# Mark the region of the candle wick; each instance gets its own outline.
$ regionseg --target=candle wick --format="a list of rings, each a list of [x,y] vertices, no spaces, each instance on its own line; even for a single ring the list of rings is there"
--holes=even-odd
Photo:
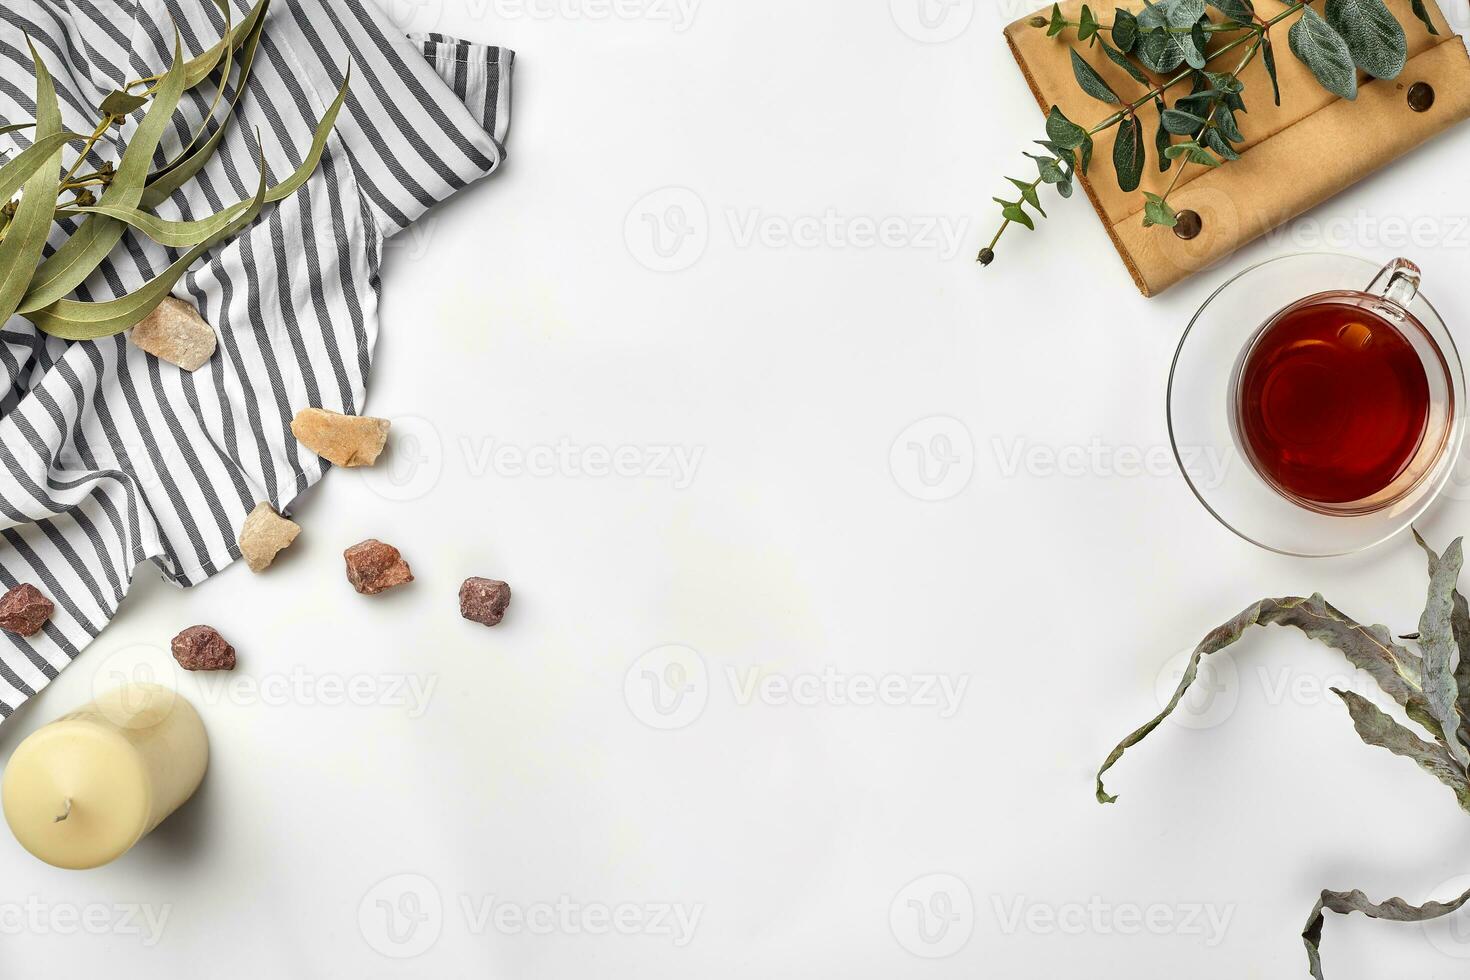
[[[61,815],[54,818],[54,823],[59,823],[68,819],[71,813],[73,802],[69,796],[64,802],[64,809]]]

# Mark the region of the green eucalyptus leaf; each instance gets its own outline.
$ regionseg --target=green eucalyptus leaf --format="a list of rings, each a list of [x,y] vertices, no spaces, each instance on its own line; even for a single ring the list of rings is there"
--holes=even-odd
[[[1394,642],[1388,630],[1382,626],[1363,627],[1330,605],[1319,594],[1308,598],[1291,597],[1260,600],[1208,634],[1194,650],[1176,692],[1159,715],[1124,739],[1112,752],[1098,773],[1097,797],[1100,802],[1113,802],[1115,798],[1106,794],[1100,777],[1129,749],[1158,727],[1176,708],[1195,679],[1201,659],[1235,643],[1250,626],[1271,624],[1296,628],[1308,636],[1342,653],[1353,666],[1363,670],[1418,724],[1435,722],[1423,691],[1424,663],[1418,656]],[[1152,222],[1146,209],[1145,223],[1172,225],[1173,222],[1156,218],[1174,215],[1162,198],[1145,192],[1147,202],[1160,208]]]
[[[1167,155],[1168,148],[1171,144],[1171,135],[1162,122],[1162,114],[1167,109],[1162,97],[1155,97],[1155,107],[1159,115],[1159,122],[1156,128],[1155,137],[1156,156],[1160,173],[1168,170],[1172,163],[1172,158]]]
[[[1114,21],[1110,32],[1114,42],[1120,50],[1126,53],[1132,51],[1137,40],[1138,34],[1138,22],[1135,16],[1129,11],[1119,7],[1114,14]]]
[[[148,103],[148,97],[141,95],[135,95],[121,90],[117,90],[108,94],[102,101],[99,107],[104,114],[115,117],[124,117],[130,115]]]
[[[1238,160],[1240,155],[1220,131],[1214,128],[1205,129],[1203,137],[1204,144],[1225,160]]]
[[[1235,119],[1233,114],[1228,107],[1222,105],[1217,107],[1212,117],[1215,124],[1214,128],[1219,130],[1222,135],[1231,142],[1242,142],[1244,138]]]
[[[1055,185],[1057,192],[1062,199],[1067,199],[1071,197],[1073,192],[1073,184],[1071,178],[1065,178]]]
[[[1049,139],[1064,149],[1072,150],[1081,146],[1088,137],[1086,130],[1067,119],[1058,107],[1053,105],[1047,118],[1046,129]]]
[[[1138,189],[1146,159],[1146,154],[1143,142],[1142,123],[1135,115],[1121,122],[1114,144],[1113,161],[1119,188],[1127,193]]]
[[[1438,35],[1438,31],[1434,23],[1424,0],[1411,0],[1411,7],[1414,14],[1425,26],[1429,34],[1434,35]]]
[[[1208,61],[1207,48],[1208,43],[1201,24],[1197,22],[1193,26],[1188,35],[1181,35],[1179,39],[1186,63],[1191,67],[1197,69],[1203,69]]]
[[[1086,41],[1096,35],[1099,28],[1099,24],[1089,6],[1084,3],[1081,8],[1079,19],[1078,41]]]
[[[1062,14],[1059,5],[1054,3],[1051,13],[1047,34],[1048,37],[1059,35],[1065,28],[1067,23],[1065,18]]]
[[[1207,124],[1207,120],[1200,115],[1177,108],[1170,108],[1163,111],[1161,115],[1161,121],[1167,131],[1177,135],[1193,135]]]
[[[1008,177],[1009,182],[1016,186],[1022,195],[1022,199],[1045,218],[1046,214],[1041,205],[1039,195],[1035,184]]]
[[[0,248],[0,327],[14,315],[27,289],[32,274],[42,255],[54,217],[60,184],[63,144],[58,143],[50,156],[43,159],[25,184],[23,194]],[[53,80],[44,62],[27,39],[34,65],[36,82],[36,135],[39,140],[64,133]]]
[[[1288,34],[1289,46],[1295,56],[1308,67],[1321,85],[1329,91],[1345,99],[1354,100],[1357,95],[1357,70],[1347,43],[1340,34],[1310,7],[1304,7],[1299,18],[1291,27]]]
[[[1454,593],[1463,561],[1461,539],[1455,539],[1442,555],[1436,556],[1415,530],[1414,536],[1427,553],[1430,581],[1426,606],[1419,622],[1419,643],[1423,659],[1423,691],[1430,713],[1437,723],[1453,757],[1462,769],[1470,765],[1470,751],[1459,739],[1458,687],[1453,671],[1453,663],[1458,651],[1452,623],[1455,613]]]
[[[1020,224],[1030,230],[1035,230],[1034,222],[1019,204],[1013,203],[1004,203],[1002,210],[1003,217],[1010,221]]]
[[[1273,45],[1269,36],[1263,34],[1261,52],[1263,61],[1272,85],[1274,104],[1279,107],[1281,103],[1281,96]]]
[[[68,340],[92,340],[114,335],[131,328],[159,306],[188,268],[218,242],[236,234],[255,220],[264,205],[267,192],[267,173],[263,152],[260,158],[260,180],[257,192],[248,207],[214,236],[194,246],[157,277],[135,291],[117,299],[101,302],[86,302],[64,299],[25,315],[42,331],[49,335]]]
[[[1205,0],[1172,0],[1166,6],[1165,15],[1169,26],[1180,28],[1188,28],[1196,24],[1206,13],[1206,7]]]
[[[1319,950],[1324,920],[1324,909],[1345,915],[1358,911],[1371,918],[1400,922],[1424,922],[1454,913],[1470,901],[1470,890],[1446,903],[1428,902],[1421,906],[1412,906],[1400,898],[1392,898],[1382,903],[1372,903],[1362,891],[1339,892],[1323,890],[1302,933],[1309,960],[1309,971],[1314,980],[1323,980]]]
[[[1147,30],[1141,34],[1135,52],[1140,61],[1150,70],[1161,73],[1170,72],[1177,68],[1184,60],[1184,52],[1176,36],[1163,27]]]
[[[1152,81],[1123,51],[1116,49],[1105,42],[1100,42],[1106,56],[1116,65],[1122,68],[1136,81],[1143,85],[1152,87]]]
[[[27,314],[41,310],[68,295],[92,273],[126,232],[126,224],[95,214],[86,219],[72,236],[37,269],[29,290],[18,311]],[[128,208],[137,206],[141,200],[150,161],[183,93],[184,71],[181,43],[176,32],[173,63],[160,84],[152,103],[125,151],[112,181],[102,199],[103,204]]]
[[[1404,30],[1381,0],[1326,0],[1324,11],[1327,23],[1342,36],[1356,66],[1375,78],[1390,79],[1398,76],[1406,65],[1407,45]]]
[[[1074,48],[1069,50],[1075,80],[1085,93],[1100,101],[1110,104],[1117,104],[1122,101],[1107,83],[1085,59],[1084,60]]]
[[[1207,0],[1209,5],[1220,11],[1228,21],[1245,26],[1255,23],[1255,13],[1251,0]]]
[[[1087,136],[1078,150],[1078,157],[1077,170],[1084,175],[1088,173],[1094,150],[1094,142],[1090,136]]]
[[[1035,161],[1038,167],[1039,175],[1044,183],[1051,184],[1059,184],[1067,179],[1057,162],[1054,158],[1027,153],[1025,155]]]

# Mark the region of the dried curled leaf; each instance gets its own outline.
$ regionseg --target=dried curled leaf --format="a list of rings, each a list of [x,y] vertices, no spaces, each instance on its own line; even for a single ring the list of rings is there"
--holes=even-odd
[[[1360,695],[1334,688],[1333,692],[1346,704],[1358,735],[1367,744],[1386,749],[1399,756],[1411,759],[1454,792],[1461,807],[1470,813],[1470,782],[1464,769],[1458,765],[1443,745],[1425,742]]]
[[[1272,624],[1297,628],[1308,636],[1341,652],[1352,664],[1370,674],[1378,684],[1415,721],[1435,731],[1437,724],[1422,690],[1424,664],[1418,655],[1394,642],[1386,626],[1362,626],[1328,604],[1319,593],[1309,598],[1290,597],[1260,600],[1207,635],[1194,650],[1179,685],[1164,709],[1153,719],[1127,737],[1112,750],[1097,774],[1096,795],[1099,802],[1110,803],[1118,798],[1105,792],[1102,776],[1130,748],[1156,729],[1176,708],[1195,679],[1201,659],[1238,641],[1249,626]]]
[[[1415,530],[1414,537],[1427,553],[1430,581],[1426,606],[1419,622],[1419,644],[1423,654],[1423,690],[1431,714],[1437,722],[1451,753],[1462,768],[1470,765],[1470,752],[1458,737],[1460,726],[1458,687],[1453,672],[1453,661],[1458,653],[1453,624],[1455,613],[1454,595],[1463,560],[1461,539],[1456,539],[1441,556],[1436,556]]]
[[[1371,918],[1402,922],[1425,922],[1456,912],[1470,900],[1470,890],[1447,903],[1431,901],[1421,906],[1413,906],[1399,898],[1392,898],[1382,903],[1372,903],[1362,891],[1337,892],[1324,890],[1308,919],[1302,935],[1307,951],[1311,976],[1317,980],[1323,980],[1319,949],[1324,921],[1324,909],[1341,914],[1360,912]]]

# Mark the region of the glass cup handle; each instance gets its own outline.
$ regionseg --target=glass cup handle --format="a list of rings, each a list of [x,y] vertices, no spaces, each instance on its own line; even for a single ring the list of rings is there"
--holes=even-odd
[[[1382,298],[1401,308],[1406,308],[1418,294],[1421,278],[1421,271],[1415,263],[1403,258],[1397,258],[1383,267],[1368,286],[1365,291]]]

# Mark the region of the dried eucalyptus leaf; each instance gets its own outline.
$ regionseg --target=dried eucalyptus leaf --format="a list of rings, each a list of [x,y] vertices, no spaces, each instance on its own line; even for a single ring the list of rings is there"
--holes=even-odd
[[[53,154],[42,160],[24,186],[24,192],[0,248],[0,326],[4,325],[16,311],[26,291],[32,273],[41,258],[54,217],[60,184],[63,144],[57,144]],[[63,134],[62,121],[53,80],[44,62],[28,40],[36,77],[36,134],[38,139]]]
[[[170,160],[149,176],[146,183],[150,183],[180,163],[198,143],[208,128],[223,98],[226,86],[232,71],[234,44],[223,45],[223,64],[218,85],[208,111],[204,113],[197,127],[187,142],[183,143],[178,153]],[[226,0],[217,0],[217,5],[221,7],[226,21],[224,37],[228,38],[231,34],[233,13],[231,6]],[[236,105],[232,101],[231,116]],[[186,79],[186,90],[190,87]],[[260,0],[264,4],[268,0]]]
[[[73,235],[37,269],[29,290],[18,311],[27,314],[39,311],[68,295],[94,271],[125,233],[126,224],[96,214],[86,219]],[[183,93],[184,75],[181,43],[176,31],[173,63],[160,85],[151,105],[126,149],[112,181],[101,201],[111,206],[136,207],[140,202],[150,161]]]
[[[1419,622],[1419,643],[1423,657],[1423,692],[1431,714],[1439,725],[1451,753],[1462,768],[1470,765],[1470,752],[1458,737],[1461,722],[1458,707],[1459,693],[1453,670],[1454,660],[1458,652],[1453,623],[1455,612],[1453,595],[1463,562],[1461,538],[1454,540],[1442,555],[1436,556],[1415,530],[1414,537],[1427,554],[1430,579],[1426,606]]]
[[[1290,597],[1261,600],[1211,632],[1197,646],[1176,692],[1160,714],[1124,739],[1109,756],[1098,773],[1096,796],[1101,803],[1114,802],[1103,788],[1102,775],[1131,747],[1152,732],[1177,706],[1196,676],[1200,659],[1236,642],[1249,626],[1273,624],[1292,627],[1342,653],[1352,665],[1367,672],[1390,697],[1405,710],[1409,717],[1434,732],[1436,723],[1422,689],[1424,664],[1416,654],[1394,643],[1387,629],[1379,625],[1368,627],[1356,623],[1315,594],[1309,598]],[[1149,202],[1167,207],[1156,195],[1145,195]]]
[[[1357,78],[1356,67],[1347,43],[1340,34],[1310,7],[1305,7],[1288,32],[1289,46],[1296,57],[1310,69],[1320,84],[1329,91],[1349,100],[1357,99]]]
[[[1310,915],[1302,934],[1308,957],[1311,976],[1317,980],[1323,980],[1319,949],[1324,921],[1323,909],[1342,914],[1360,912],[1371,918],[1402,922],[1423,922],[1439,918],[1457,911],[1470,900],[1470,890],[1447,903],[1431,901],[1416,907],[1397,897],[1382,903],[1373,903],[1361,891],[1337,892],[1324,890]]]
[[[263,152],[260,159],[260,180],[257,192],[249,207],[215,236],[193,247],[157,277],[135,291],[113,300],[101,302],[83,302],[65,299],[26,315],[42,332],[67,340],[92,340],[117,334],[139,323],[169,295],[174,285],[193,263],[218,242],[236,234],[255,220],[264,205],[267,191],[267,175]]]
[[[1107,83],[1085,59],[1084,60],[1074,48],[1069,50],[1075,80],[1085,93],[1103,102],[1116,105],[1122,101]]]
[[[1414,539],[1429,560],[1429,596],[1419,621],[1419,647],[1424,655],[1424,693],[1433,715],[1452,744],[1451,750],[1461,765],[1466,765],[1467,751],[1459,734],[1464,728],[1461,706],[1463,694],[1452,664],[1470,638],[1470,608],[1466,608],[1466,600],[1455,587],[1463,561],[1460,539],[1455,539],[1443,555],[1436,555],[1414,528]],[[1464,661],[1461,657],[1460,669],[1464,671]]]
[[[212,157],[223,139],[247,88],[264,26],[262,18],[244,38],[239,61],[239,75],[235,85],[235,94],[221,123],[207,141],[188,156],[177,161],[163,173],[150,176],[139,206],[147,209],[154,209],[200,172]],[[269,8],[269,0],[261,0],[258,8],[264,10]]]
[[[1361,696],[1334,688],[1333,692],[1346,704],[1357,733],[1366,744],[1386,749],[1396,755],[1410,759],[1453,791],[1460,806],[1470,813],[1470,779],[1442,745],[1426,742]]]
[[[1407,45],[1404,30],[1381,0],[1326,0],[1324,11],[1326,20],[1344,39],[1356,65],[1374,78],[1389,79],[1397,77],[1406,65]]]
[[[1143,142],[1142,123],[1135,115],[1123,120],[1114,143],[1113,160],[1119,188],[1126,192],[1133,192],[1139,185],[1146,158]]]
[[[130,115],[148,103],[148,97],[141,95],[135,95],[121,90],[117,90],[110,93],[104,98],[99,107],[102,112],[107,115],[120,118]]]
[[[32,128],[35,124],[34,122],[21,122],[0,127],[0,136],[6,135],[28,129]]]
[[[70,141],[87,138],[73,132],[63,132],[38,139],[30,146],[0,167],[0,202],[10,201],[35,172],[60,149],[65,147]]]

